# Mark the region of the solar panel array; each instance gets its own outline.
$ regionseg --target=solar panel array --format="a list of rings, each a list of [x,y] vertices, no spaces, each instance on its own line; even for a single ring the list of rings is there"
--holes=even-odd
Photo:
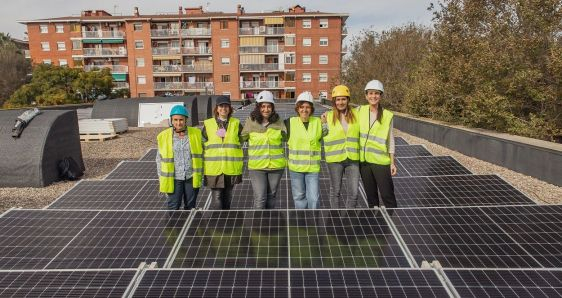
[[[286,170],[281,180],[274,210],[253,210],[253,192],[246,168],[243,182],[235,186],[231,210],[217,210],[210,198],[210,190],[203,187],[198,195],[196,211],[167,211],[166,196],[160,193],[155,161],[156,149],[151,149],[138,161],[122,161],[104,180],[82,180],[43,210],[10,210],[0,216],[0,297],[21,296],[145,297],[149,296],[230,297],[373,297],[377,296],[452,297],[514,296],[519,297],[562,297],[562,205],[539,206],[497,175],[474,175],[451,156],[432,156],[425,146],[408,144],[402,137],[395,139],[398,176],[393,178],[399,209],[368,209],[363,185],[359,185],[358,209],[332,209],[329,202],[330,178],[326,163],[322,161],[320,177],[320,210],[294,210],[289,174]],[[282,119],[294,115],[293,106],[281,104],[275,106]],[[243,120],[249,115],[251,107],[236,111],[235,116]],[[348,190],[343,182],[340,206],[345,206]],[[326,109],[318,106],[315,115],[319,115]]]

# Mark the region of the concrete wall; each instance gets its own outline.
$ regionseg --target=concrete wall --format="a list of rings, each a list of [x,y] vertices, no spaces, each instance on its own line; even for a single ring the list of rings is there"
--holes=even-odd
[[[414,118],[405,114],[395,113],[394,127],[404,132],[427,140],[472,157],[492,163],[539,179],[558,186],[562,186],[562,144],[558,144],[534,139],[476,129],[469,129],[458,126],[452,126],[440,122],[424,119]]]

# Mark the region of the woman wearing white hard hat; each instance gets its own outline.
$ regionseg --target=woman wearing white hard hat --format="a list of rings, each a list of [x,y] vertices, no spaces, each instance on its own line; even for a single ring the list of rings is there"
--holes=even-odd
[[[259,209],[274,209],[280,181],[283,175],[286,164],[283,145],[283,141],[286,136],[286,129],[284,124],[275,110],[273,93],[266,90],[261,92],[257,95],[255,109],[251,112],[250,116],[246,119],[242,133],[242,140],[248,141],[248,164],[249,174],[254,194],[254,208]]]
[[[189,116],[187,109],[182,105],[175,105],[170,112],[170,119],[171,127],[163,131],[157,136],[158,144],[158,153],[156,156],[156,162],[159,176],[160,192],[168,194],[168,208],[174,210],[178,210],[184,201],[184,209],[188,210],[194,208],[196,204],[196,198],[202,184],[203,166],[203,158],[202,137],[200,129],[186,126],[186,121]]]
[[[298,95],[296,102],[295,110],[299,116],[285,119],[285,125],[287,129],[289,154],[288,164],[291,181],[291,186],[294,203],[296,209],[314,209],[318,208],[319,200],[319,191],[318,187],[321,157],[321,146],[320,142],[323,136],[327,134],[327,129],[325,125],[322,125],[320,118],[312,116],[314,109],[313,97],[310,92],[306,91]]]
[[[365,97],[369,104],[358,107],[360,136],[360,171],[368,201],[369,207],[379,206],[379,191],[384,204],[388,208],[393,208],[397,207],[392,178],[398,172],[394,160],[395,145],[392,131],[393,127],[393,113],[388,110],[384,109],[380,103],[384,92],[383,84],[377,80],[372,80],[366,84],[365,91]]]

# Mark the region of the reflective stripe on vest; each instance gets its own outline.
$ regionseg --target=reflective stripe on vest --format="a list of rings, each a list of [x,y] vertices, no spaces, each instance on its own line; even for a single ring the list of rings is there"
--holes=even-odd
[[[217,136],[218,126],[215,118],[211,118],[204,121],[204,124],[208,140],[204,145],[205,149],[204,154],[204,175],[217,176],[222,174],[231,175],[241,175],[243,168],[243,153],[239,138],[239,119],[230,117],[226,133],[224,138]]]
[[[387,142],[390,128],[390,124],[394,114],[388,110],[383,110],[382,116],[380,122],[376,120],[371,128],[370,125],[370,109],[369,105],[364,105],[359,108],[360,143],[360,162],[367,162],[382,165],[388,165],[391,163],[390,156],[388,153]]]
[[[309,124],[307,130],[299,117],[292,117],[290,120],[290,137],[288,141],[289,155],[288,165],[290,170],[296,172],[305,172],[316,173],[320,171],[321,148],[320,141],[322,137],[322,126],[319,117],[309,117]]]
[[[355,110],[351,110],[355,117],[355,123],[348,123],[348,129],[346,134],[340,121],[338,120],[334,126],[333,120],[334,114],[332,110],[327,113],[327,121],[329,132],[323,139],[324,143],[325,156],[326,162],[332,163],[333,162],[340,162],[349,158],[350,160],[359,161],[359,125],[358,116]]]
[[[253,132],[249,133],[248,148],[248,169],[280,169],[286,167],[286,160],[284,154],[284,149],[282,143],[282,137],[281,130],[269,128],[265,132],[261,133]]]
[[[174,193],[174,185],[175,169],[174,164],[173,139],[173,132],[172,127],[161,132],[157,137],[158,143],[158,153],[161,157],[159,178],[160,186],[160,192],[167,193]],[[191,127],[187,127],[187,134],[189,138],[193,173],[192,174],[192,184],[194,188],[199,188],[202,186],[203,170],[203,155],[201,131],[199,129]]]

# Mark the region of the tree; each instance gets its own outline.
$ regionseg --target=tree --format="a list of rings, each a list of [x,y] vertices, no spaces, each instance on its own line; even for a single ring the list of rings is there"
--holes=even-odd
[[[2,70],[2,74],[0,77],[0,107],[13,93],[13,92],[26,82],[27,75],[31,70],[30,64],[25,57],[24,53],[21,52],[11,40],[10,36],[7,34],[0,33],[0,69]]]
[[[109,68],[104,68],[100,71],[82,72],[77,76],[79,77],[73,82],[74,89],[81,94],[83,101],[93,101],[99,98],[97,97],[109,98],[111,95],[113,85],[112,78]]]

